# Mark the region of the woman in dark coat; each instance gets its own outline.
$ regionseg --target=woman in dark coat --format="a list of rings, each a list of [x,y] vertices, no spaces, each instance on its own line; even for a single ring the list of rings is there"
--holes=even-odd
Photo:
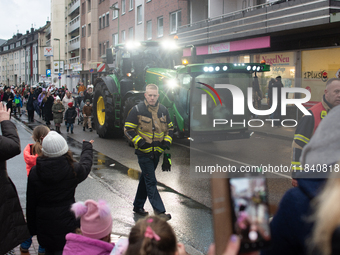
[[[19,137],[15,126],[9,119],[9,113],[6,108],[1,102],[0,104],[0,119],[2,134],[0,137],[0,207],[0,254],[4,254],[11,250],[30,237],[26,224],[23,213],[15,186],[7,174],[6,161],[7,160],[21,153]]]
[[[65,110],[64,106],[63,105],[59,96],[57,96],[54,103],[52,107],[53,117],[54,122],[56,127],[56,131],[59,133],[60,133],[60,127],[63,120],[63,113]]]
[[[61,255],[65,242],[65,237],[67,233],[74,232],[79,226],[79,222],[70,210],[71,206],[75,201],[74,195],[77,185],[86,179],[91,169],[93,160],[92,140],[89,142],[84,141],[81,155],[79,163],[75,162],[72,157],[72,153],[69,149],[65,139],[55,131],[50,131],[43,140],[42,145],[43,157],[37,157],[36,166],[32,167],[28,178],[27,191],[27,201],[26,210],[28,227],[31,235],[37,235],[40,245],[46,249],[46,254]]]
[[[54,102],[54,98],[49,91],[48,93],[47,91],[47,95],[43,100],[43,114],[45,117],[46,124],[49,128],[51,124],[50,121],[53,120],[52,105],[53,107]]]
[[[28,121],[30,122],[34,122],[34,103],[33,105],[34,99],[34,95],[33,95],[34,93],[32,87],[28,93],[28,96],[27,103],[26,107],[28,115]]]

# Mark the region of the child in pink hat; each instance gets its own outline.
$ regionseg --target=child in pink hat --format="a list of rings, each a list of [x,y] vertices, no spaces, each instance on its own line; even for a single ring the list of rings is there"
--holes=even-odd
[[[114,247],[114,244],[111,243],[112,219],[109,207],[105,201],[101,200],[97,202],[90,200],[73,204],[71,209],[75,214],[76,218],[80,217],[80,226],[81,234],[70,233],[66,235],[66,244],[63,251],[63,255],[89,255],[87,254],[96,255],[109,255]]]

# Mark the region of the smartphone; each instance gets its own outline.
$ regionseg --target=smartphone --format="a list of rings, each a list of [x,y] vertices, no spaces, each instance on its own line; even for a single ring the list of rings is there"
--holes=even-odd
[[[241,177],[242,178],[232,178],[228,179],[229,189],[232,229],[233,233],[240,237],[241,241],[240,253],[258,250],[262,249],[270,245],[269,207],[268,204],[268,195],[266,182],[266,178],[258,177],[254,178],[250,177],[245,178]]]

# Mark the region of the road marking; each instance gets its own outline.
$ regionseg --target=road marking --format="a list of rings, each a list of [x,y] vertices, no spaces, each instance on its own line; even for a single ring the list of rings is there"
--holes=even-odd
[[[175,142],[174,144],[187,148],[190,150],[193,150],[204,153],[208,155],[216,157],[221,159],[228,160],[232,162],[247,166],[253,166],[253,165],[236,160],[232,159],[222,156],[218,155],[203,151],[199,149],[194,148],[190,148],[190,146],[188,146],[181,144]],[[282,177],[286,178],[291,179],[291,177],[283,174],[282,173],[270,172],[271,174],[275,174]]]

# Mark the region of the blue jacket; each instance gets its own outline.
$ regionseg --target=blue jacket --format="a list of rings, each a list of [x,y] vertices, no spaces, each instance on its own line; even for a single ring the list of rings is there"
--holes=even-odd
[[[271,242],[272,244],[270,248],[262,251],[260,255],[303,255],[308,253],[306,242],[311,235],[313,223],[308,221],[308,217],[311,213],[310,201],[319,193],[326,179],[298,179],[298,187],[288,190],[283,197],[281,201],[277,212],[270,224],[271,234],[272,238]]]
[[[19,96],[15,95],[14,100],[13,100],[15,104],[15,106],[21,105],[19,106],[22,107],[22,100],[20,94]]]

